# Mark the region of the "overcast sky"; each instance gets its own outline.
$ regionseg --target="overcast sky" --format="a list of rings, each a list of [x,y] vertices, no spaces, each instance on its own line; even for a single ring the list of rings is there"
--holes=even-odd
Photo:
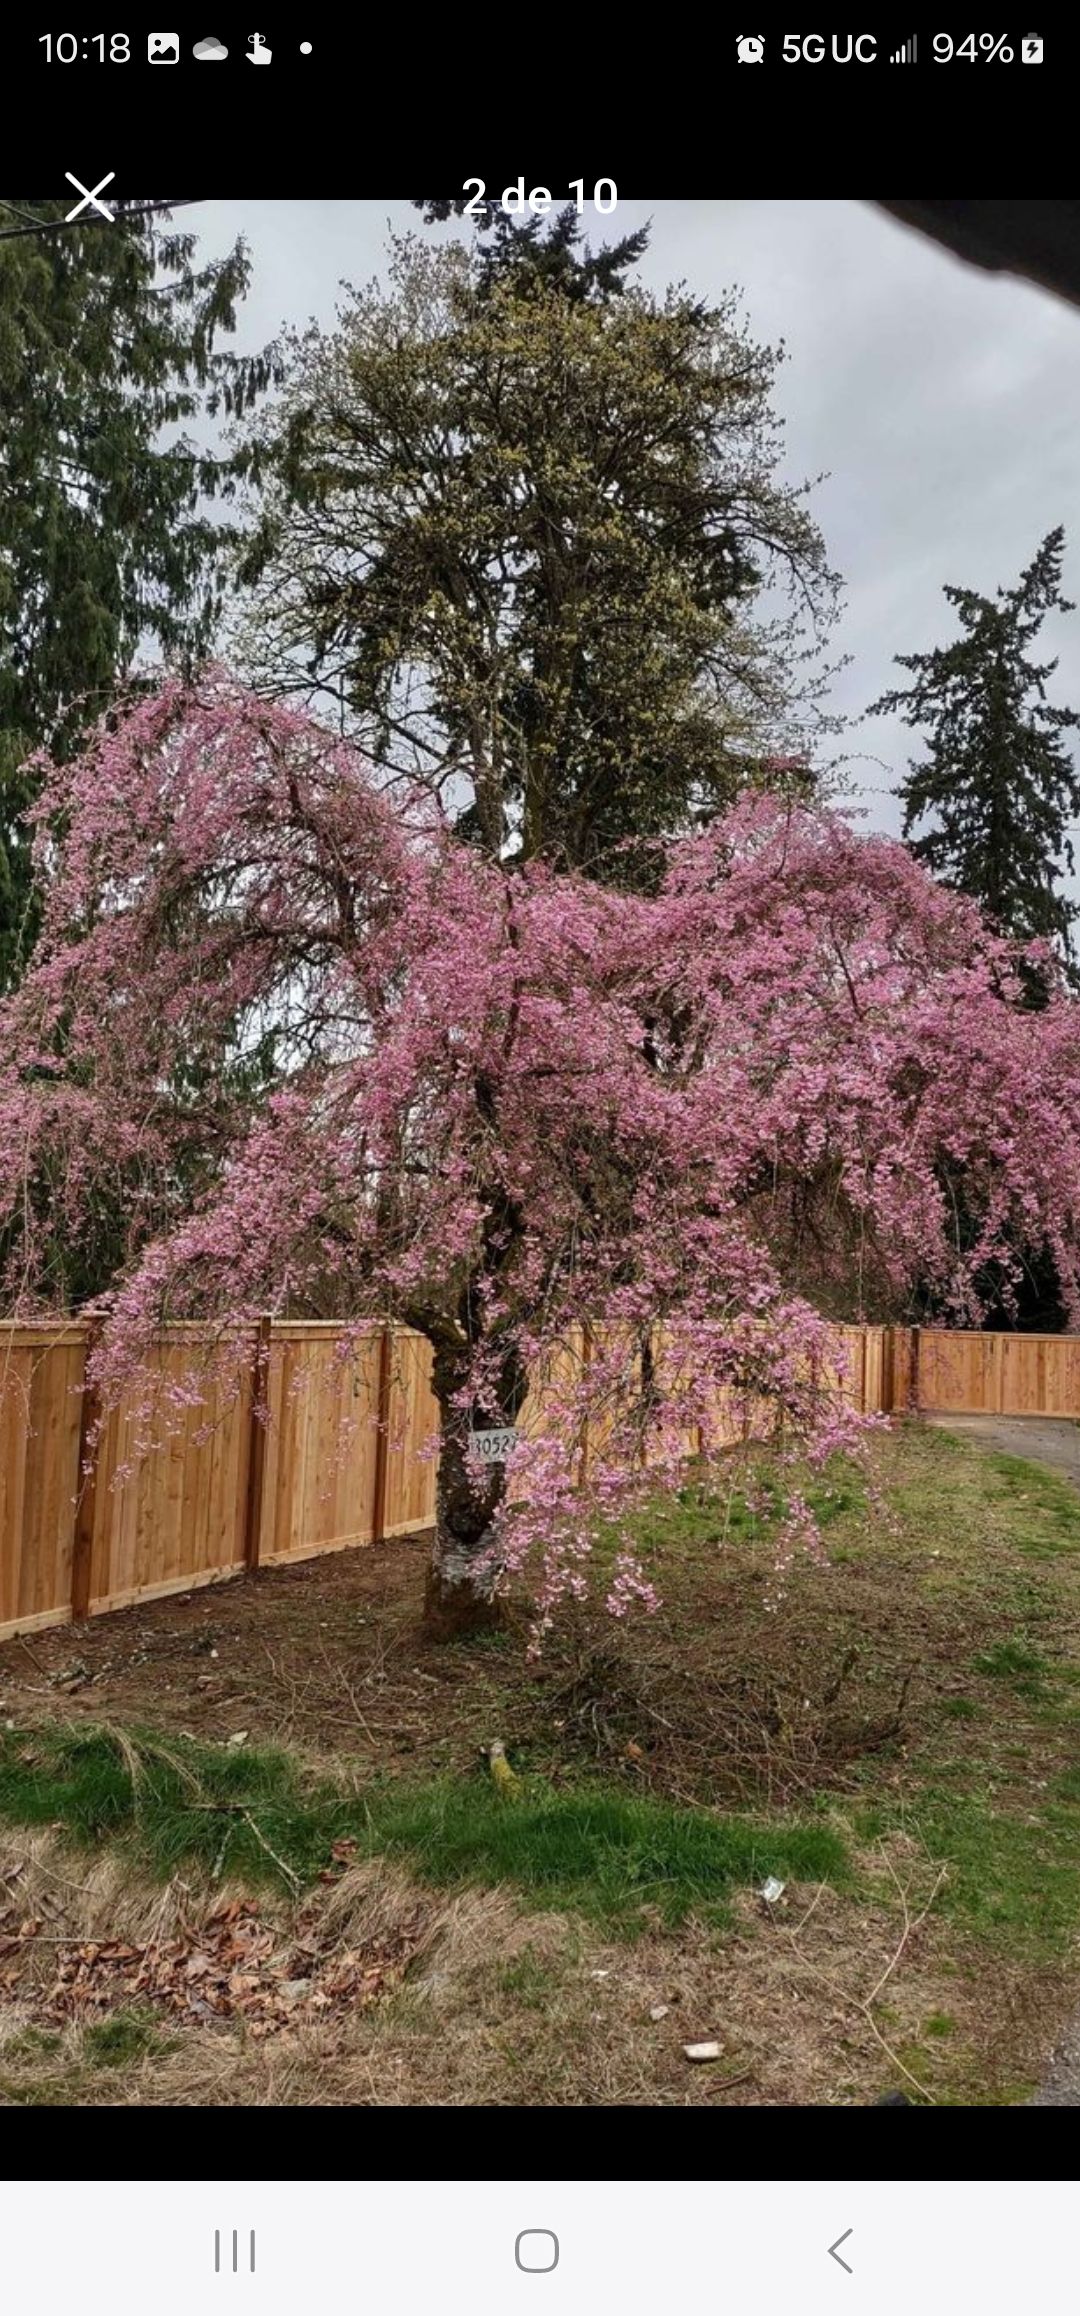
[[[955,628],[940,588],[946,581],[989,592],[1014,580],[1050,528],[1065,523],[1065,591],[1080,601],[1080,311],[1033,287],[972,269],[867,204],[852,202],[621,202],[613,219],[583,221],[595,242],[652,222],[652,244],[638,276],[657,290],[678,279],[709,300],[738,285],[753,335],[787,347],[776,399],[786,422],[786,470],[792,481],[826,471],[812,502],[833,564],[847,586],[840,646],[852,659],[833,687],[835,709],[854,719],[893,680],[892,655],[945,641]],[[360,283],[383,271],[389,228],[428,231],[408,202],[204,202],[195,214],[206,254],[219,254],[241,232],[251,244],[255,275],[241,330],[245,346],[262,344],[282,323],[332,322],[342,281]],[[897,720],[878,719],[850,730],[841,744],[856,757],[849,772],[873,825],[898,831],[900,814],[889,793],[904,765],[911,736]],[[1061,658],[1052,696],[1080,704],[1079,612],[1048,624],[1045,655]]]

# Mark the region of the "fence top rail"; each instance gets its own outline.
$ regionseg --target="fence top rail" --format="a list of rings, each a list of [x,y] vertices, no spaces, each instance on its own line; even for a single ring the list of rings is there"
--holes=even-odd
[[[396,1338],[424,1342],[421,1332],[389,1318],[352,1321],[275,1318],[270,1321],[270,1338],[276,1342],[333,1341],[377,1335],[385,1326],[391,1328]],[[9,1321],[0,1317],[0,1349],[79,1344],[90,1334],[91,1322],[76,1316],[70,1318]],[[921,1325],[916,1329],[906,1324],[893,1326],[890,1331],[899,1335],[918,1332],[921,1336],[948,1342],[1080,1344],[1080,1332],[964,1329]],[[192,1341],[211,1347],[234,1340],[240,1346],[260,1322],[259,1313],[215,1323],[204,1321],[172,1321],[161,1326],[154,1335],[154,1345]],[[830,1323],[840,1335],[870,1337],[886,1332],[886,1324],[837,1320]]]
[[[922,1325],[918,1329],[904,1328],[901,1332],[917,1332],[924,1338],[945,1341],[1021,1344],[1028,1343],[1080,1344],[1080,1333],[1061,1331],[1055,1332],[1014,1329],[988,1330],[933,1327]]]
[[[271,1321],[270,1331],[272,1340],[321,1340],[336,1341],[351,1336],[358,1338],[377,1335],[385,1327],[392,1328],[395,1335],[424,1340],[417,1331],[391,1319],[336,1320],[325,1321],[276,1319]]]
[[[396,1335],[424,1340],[415,1330],[393,1322],[367,1319],[358,1322],[290,1320],[271,1320],[271,1337],[280,1340],[337,1340],[353,1334],[358,1338],[379,1333],[384,1325],[392,1325]],[[91,1330],[90,1321],[75,1317],[63,1320],[21,1320],[17,1322],[0,1319],[0,1346],[83,1342]],[[259,1322],[259,1314],[212,1324],[205,1321],[177,1321],[165,1323],[154,1332],[153,1344],[190,1341],[207,1344],[245,1342]]]
[[[0,1320],[0,1356],[8,1349],[49,1348],[56,1346],[67,1346],[84,1342],[89,1331],[87,1322],[72,1320],[63,1322],[34,1322],[13,1324]]]

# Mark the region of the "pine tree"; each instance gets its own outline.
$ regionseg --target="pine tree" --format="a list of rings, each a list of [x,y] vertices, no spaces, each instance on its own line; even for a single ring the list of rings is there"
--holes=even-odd
[[[979,901],[1001,930],[1019,939],[1045,939],[1068,961],[1075,910],[1059,883],[1075,867],[1068,822],[1080,811],[1080,777],[1064,735],[1080,727],[1080,713],[1048,702],[1045,688],[1058,663],[1034,660],[1031,648],[1048,613],[1074,610],[1060,593],[1064,532],[1060,526],[1049,533],[1016,584],[990,598],[950,585],[942,590],[958,614],[962,632],[950,645],[897,658],[915,681],[877,701],[871,713],[901,711],[906,724],[927,734],[927,754],[912,762],[898,793],[903,800],[905,838],[929,817],[932,823],[911,848],[935,876]]]
[[[626,275],[649,248],[648,226],[594,251],[585,243],[576,205],[568,203],[549,220],[532,213],[524,218],[504,212],[499,199],[483,199],[474,220],[479,235],[491,237],[480,253],[477,276],[481,294],[500,281],[511,281],[519,293],[534,285],[556,290],[570,302],[601,301],[623,293]],[[415,200],[413,206],[422,211],[427,224],[446,222],[451,216],[464,217],[471,207],[465,194],[451,199]]]
[[[198,266],[193,234],[172,232],[168,210],[118,207],[113,224],[99,218],[65,225],[63,202],[0,203],[0,432],[4,475],[0,498],[0,991],[19,975],[38,922],[23,813],[33,794],[34,774],[23,768],[30,752],[44,744],[63,760],[143,645],[184,663],[204,649],[216,615],[218,554],[229,531],[208,503],[232,489],[233,463],[197,446],[184,430],[221,410],[242,411],[270,376],[271,356],[245,360],[225,346],[250,274],[242,242],[222,259]]]

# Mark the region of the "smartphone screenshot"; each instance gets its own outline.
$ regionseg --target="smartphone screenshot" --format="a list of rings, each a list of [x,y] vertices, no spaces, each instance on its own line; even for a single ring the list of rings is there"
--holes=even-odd
[[[708,33],[704,75],[685,40],[632,26],[461,26],[313,20],[263,32],[15,29],[5,38],[9,199],[0,199],[0,2105],[8,2114],[10,2288],[119,2310],[394,2292],[494,2310],[521,2298],[577,2309],[734,2289],[901,2310],[917,2292],[1005,2301],[1068,2272],[1060,2155],[1033,2111],[1080,2101],[1080,202],[1040,192],[1066,145],[1074,33]],[[365,2110],[364,2180],[137,2180],[143,2170],[335,2168],[270,2125],[276,2110]],[[1011,2107],[1030,2120],[979,2166],[1052,2176],[982,2182],[934,2113]],[[209,2110],[180,2163],[124,2115]],[[517,2109],[560,2113],[554,2149],[502,2130]],[[597,2109],[647,2129],[613,2160],[587,2119]],[[851,2131],[856,2110],[921,2107],[919,2122]],[[811,2167],[804,2109],[827,2117]]]

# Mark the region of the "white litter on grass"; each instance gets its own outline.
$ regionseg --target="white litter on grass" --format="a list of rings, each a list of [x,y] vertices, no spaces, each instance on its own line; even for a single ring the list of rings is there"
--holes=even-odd
[[[774,1904],[783,1896],[786,1884],[774,1877],[769,1877],[761,1888],[758,1894],[769,1904]]]
[[[651,2007],[649,2013],[650,2020],[658,2022],[664,2019],[669,2013],[670,2005],[663,2003],[658,2003]]]
[[[703,2042],[684,2045],[684,2055],[688,2060],[699,2063],[713,2061],[721,2057],[722,2045],[718,2042]]]

